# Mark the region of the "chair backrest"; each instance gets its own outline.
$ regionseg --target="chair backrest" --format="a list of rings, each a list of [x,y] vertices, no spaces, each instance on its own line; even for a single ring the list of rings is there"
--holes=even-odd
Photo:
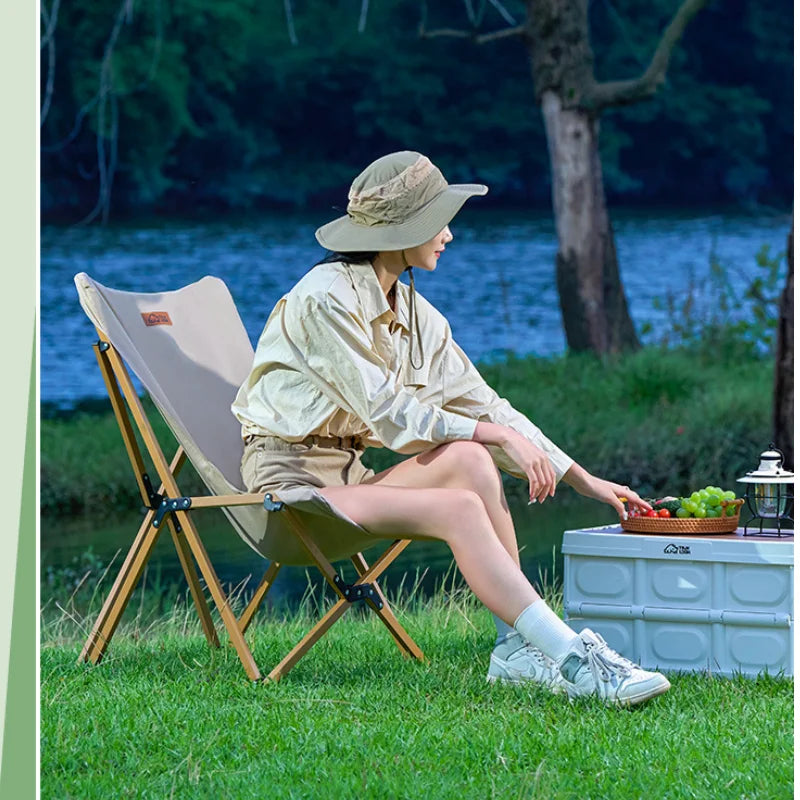
[[[142,383],[207,487],[217,496],[244,492],[240,468],[243,446],[240,425],[232,413],[231,404],[252,366],[254,351],[228,289],[220,279],[209,276],[176,291],[156,293],[136,293],[109,289],[82,272],[74,277],[82,307]],[[237,532],[260,555],[288,564],[310,564],[308,553],[293,534],[283,514],[270,514],[261,505],[229,507],[222,509]],[[365,547],[375,544],[377,539],[343,520],[328,520],[325,534],[317,544],[331,560],[347,557]],[[305,517],[302,503],[295,503],[292,510],[318,530],[320,511],[312,504],[306,504],[309,517]]]
[[[240,466],[243,449],[240,426],[229,409],[238,389],[252,367],[253,349],[229,291],[222,280],[209,276],[176,291],[153,293],[136,293],[111,289],[100,284],[84,272],[74,276],[81,304],[91,320],[107,337],[139,379],[165,418],[203,479],[217,493],[243,489]],[[221,476],[230,487],[218,486]]]

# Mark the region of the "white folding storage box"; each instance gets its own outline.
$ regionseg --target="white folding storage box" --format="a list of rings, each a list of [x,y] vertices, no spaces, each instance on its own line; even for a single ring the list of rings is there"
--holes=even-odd
[[[735,535],[677,536],[627,533],[616,525],[564,532],[562,550],[564,557],[564,618],[576,632],[587,626],[603,636],[611,647],[645,668],[666,670],[707,671],[723,675],[793,675],[793,537],[744,537],[740,529]]]

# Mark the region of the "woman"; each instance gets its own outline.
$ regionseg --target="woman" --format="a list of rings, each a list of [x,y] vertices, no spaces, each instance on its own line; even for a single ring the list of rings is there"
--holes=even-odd
[[[587,629],[576,635],[544,602],[521,571],[513,522],[504,496],[498,466],[528,481],[531,503],[546,501],[562,479],[581,494],[612,505],[622,517],[625,512],[620,496],[644,511],[650,508],[632,489],[592,476],[547,439],[537,427],[491,389],[453,340],[445,317],[414,291],[412,266],[432,272],[453,237],[448,225],[468,197],[487,193],[483,185],[449,185],[429,159],[415,152],[398,152],[373,161],[352,183],[346,215],[320,228],[315,237],[334,254],[311,270],[275,307],[259,340],[252,372],[240,390],[232,409],[242,424],[245,443],[242,472],[249,491],[274,491],[285,500],[287,491],[299,488],[325,513],[343,519],[377,536],[444,540],[448,544],[467,583],[494,615],[498,634],[488,671],[488,680],[532,681],[569,696],[594,695],[607,702],[630,705],[665,692],[671,685],[662,675],[642,670],[610,649],[602,638]],[[416,455],[376,475],[360,463],[364,446],[381,446]],[[408,269],[411,287],[397,280]]]

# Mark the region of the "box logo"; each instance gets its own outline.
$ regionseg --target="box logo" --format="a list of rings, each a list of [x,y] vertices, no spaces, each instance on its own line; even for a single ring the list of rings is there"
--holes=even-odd
[[[691,550],[690,546],[686,545],[678,545],[671,543],[665,547],[663,552],[666,554],[691,554]]]
[[[167,325],[172,325],[172,321],[167,311],[154,311],[150,312],[146,312],[140,313],[146,326]]]

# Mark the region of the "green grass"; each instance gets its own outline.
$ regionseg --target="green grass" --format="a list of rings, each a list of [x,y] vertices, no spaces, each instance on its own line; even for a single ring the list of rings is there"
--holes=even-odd
[[[733,338],[666,349],[651,346],[633,354],[599,359],[590,355],[567,355],[556,358],[512,358],[502,363],[480,366],[485,380],[590,472],[631,485],[645,495],[664,493],[679,495],[710,483],[727,486],[752,467],[771,437],[773,360],[758,356],[749,345]],[[93,404],[70,416],[43,415],[41,430],[41,512],[52,517],[135,509],[141,505],[115,420],[105,404]],[[401,458],[388,450],[368,450],[364,460],[378,472]],[[180,481],[185,492],[202,491],[200,481],[187,466]],[[150,415],[158,434],[168,441],[172,438],[157,413]],[[507,489],[525,495],[525,483],[509,478]]]
[[[634,710],[610,709],[590,700],[571,704],[534,687],[489,686],[484,681],[494,630],[489,616],[464,589],[451,584],[426,600],[411,589],[396,606],[400,620],[430,659],[422,664],[402,658],[378,619],[351,610],[280,684],[248,683],[231,646],[209,650],[189,609],[179,603],[168,615],[152,617],[139,608],[123,623],[104,661],[96,667],[75,664],[87,624],[68,600],[43,614],[41,668],[41,798],[391,798],[648,798],[768,799],[792,797],[793,681],[763,677],[724,679],[702,674],[671,675],[672,691]],[[265,673],[296,643],[310,625],[317,599],[310,595],[299,613],[287,620],[275,609],[262,611],[247,636]],[[548,600],[558,608],[558,594],[547,591]]]

